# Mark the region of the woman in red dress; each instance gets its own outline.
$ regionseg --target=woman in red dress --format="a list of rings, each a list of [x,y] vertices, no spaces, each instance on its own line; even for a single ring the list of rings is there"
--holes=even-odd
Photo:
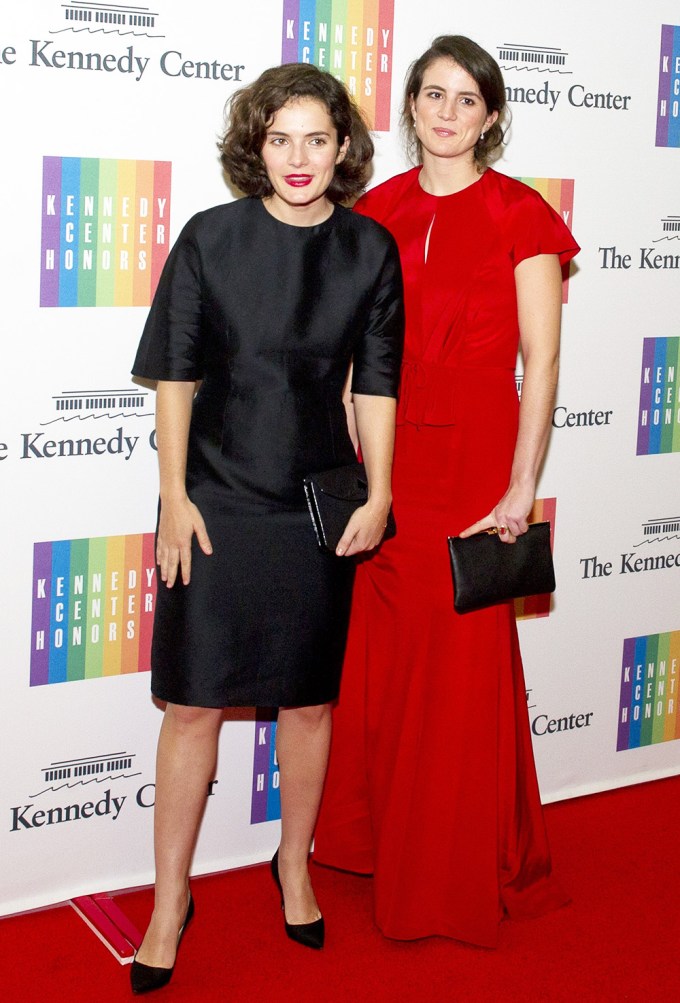
[[[463,615],[455,614],[446,537],[495,527],[509,546],[525,531],[549,434],[558,371],[562,267],[579,249],[565,224],[537,192],[487,166],[502,146],[505,93],[499,66],[485,50],[463,36],[442,36],[411,66],[402,116],[422,165],[370,190],[355,208],[386,226],[398,241],[405,283],[407,331],[398,411],[393,483],[397,535],[358,567],[350,634],[334,727],[331,760],[315,841],[316,862],[374,876],[376,923],[386,936],[405,940],[440,934],[484,946],[496,945],[501,918],[534,916],[569,901],[552,877],[530,737],[524,680],[512,602]],[[514,377],[518,342],[525,362],[522,401],[518,402]]]

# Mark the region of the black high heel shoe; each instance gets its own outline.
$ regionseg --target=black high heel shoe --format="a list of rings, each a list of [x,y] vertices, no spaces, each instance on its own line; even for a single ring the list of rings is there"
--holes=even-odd
[[[167,968],[148,966],[135,960],[131,964],[130,977],[132,992],[137,995],[144,994],[162,988],[170,982],[175,966]],[[177,952],[185,932],[194,915],[194,905],[193,898],[190,892],[188,906],[184,922],[178,933]]]
[[[283,892],[279,876],[278,865],[278,848],[271,861],[271,873],[281,896],[281,908],[284,913],[284,925],[287,936],[292,940],[304,946],[319,950],[324,947],[325,926],[323,917],[307,924],[289,924],[285,918],[285,906]]]

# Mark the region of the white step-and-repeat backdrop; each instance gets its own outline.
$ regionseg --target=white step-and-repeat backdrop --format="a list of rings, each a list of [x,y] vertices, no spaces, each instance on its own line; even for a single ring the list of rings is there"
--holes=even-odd
[[[402,84],[408,64],[441,32],[468,34],[495,55],[503,69],[513,118],[508,144],[499,169],[541,190],[568,222],[583,249],[565,286],[563,361],[552,439],[534,514],[552,519],[558,592],[518,605],[534,744],[545,802],[680,773],[680,322],[680,12],[676,0],[649,0],[643,5],[574,0],[566,6],[528,0],[471,5],[418,0],[260,0],[247,4],[162,0],[149,7],[62,0],[4,4],[0,16],[0,124],[4,153],[0,192],[3,361],[0,373],[0,468],[3,520],[0,843],[2,915],[90,893],[151,882],[155,746],[161,715],[149,696],[148,656],[156,583],[152,544],[157,490],[153,393],[132,383],[129,371],[159,271],[182,224],[197,210],[233,198],[222,178],[215,145],[226,100],[235,89],[280,61],[312,61],[346,79],[376,129],[375,183],[406,168],[397,126]],[[277,843],[279,810],[272,722],[255,709],[228,714],[195,862],[196,874],[264,860]]]

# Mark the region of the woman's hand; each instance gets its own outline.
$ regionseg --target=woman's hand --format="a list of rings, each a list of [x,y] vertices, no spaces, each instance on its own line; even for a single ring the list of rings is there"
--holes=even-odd
[[[463,539],[476,533],[496,528],[502,541],[511,544],[515,542],[517,537],[527,532],[528,528],[527,518],[535,501],[535,487],[528,485],[524,487],[511,486],[489,515],[470,526],[459,534]]]
[[[389,504],[376,505],[369,501],[354,512],[347,525],[336,549],[336,555],[347,557],[374,549],[381,541],[385,530],[389,508]]]
[[[156,553],[156,560],[160,567],[161,578],[170,589],[174,584],[181,566],[181,577],[184,585],[189,584],[191,571],[191,545],[194,532],[201,549],[206,555],[212,554],[212,547],[204,521],[196,505],[191,502],[188,496],[184,495],[169,501],[161,501],[161,506]]]

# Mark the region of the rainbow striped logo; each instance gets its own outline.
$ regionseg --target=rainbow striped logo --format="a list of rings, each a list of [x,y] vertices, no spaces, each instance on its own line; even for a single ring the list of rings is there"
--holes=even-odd
[[[35,686],[148,671],[150,667],[150,649],[156,589],[156,571],[153,533],[136,535],[36,543],[34,547],[30,675],[30,685]]]
[[[622,666],[617,751],[627,750],[674,740],[680,738],[680,716],[678,712],[678,684],[680,677],[680,631],[629,638],[624,641]]]
[[[574,201],[574,179],[538,178],[520,177],[516,179],[539,192],[552,208],[559,214],[567,226],[571,229],[572,224]],[[570,262],[563,265],[563,295],[562,300],[565,305],[568,301]]]
[[[661,38],[656,133],[655,146],[660,147],[680,147],[680,26],[662,25]]]
[[[515,611],[516,619],[523,620],[549,616],[551,604],[551,593],[543,594],[525,597],[515,600]],[[536,499],[528,518],[529,523],[545,521],[550,521],[550,537],[551,551],[554,550],[555,523],[557,499],[553,498]]]
[[[64,157],[44,157],[43,165],[40,305],[44,307],[123,306],[150,306],[169,249],[171,164],[167,162],[116,160]]]
[[[680,337],[644,338],[641,376],[636,455],[680,452]]]
[[[371,128],[380,131],[390,131],[390,115],[394,8],[394,0],[284,0],[281,63],[307,62],[331,73],[341,79],[366,115]]]
[[[281,815],[278,764],[276,757],[276,720],[263,720],[264,715],[263,711],[258,711],[255,726],[255,736],[251,809],[251,824],[280,819]]]

